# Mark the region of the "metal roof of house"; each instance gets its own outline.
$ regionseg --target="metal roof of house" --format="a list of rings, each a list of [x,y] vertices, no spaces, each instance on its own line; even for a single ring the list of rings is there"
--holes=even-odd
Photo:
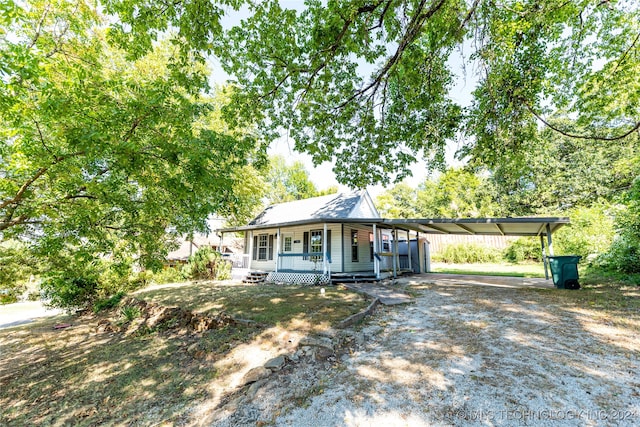
[[[379,215],[368,193],[364,190],[346,194],[334,194],[272,205],[268,207],[247,225],[250,226],[265,226],[309,220],[328,219],[379,218]]]

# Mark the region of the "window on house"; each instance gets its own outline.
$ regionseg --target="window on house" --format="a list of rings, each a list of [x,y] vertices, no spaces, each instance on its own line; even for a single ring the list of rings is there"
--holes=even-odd
[[[258,236],[258,260],[267,260],[268,246],[268,235],[266,234],[262,234]]]
[[[352,230],[351,233],[351,252],[352,256],[351,258],[352,262],[358,262],[358,231],[356,230]]]
[[[373,233],[369,233],[369,237],[370,253],[370,261],[374,261],[374,237]]]
[[[253,235],[253,260],[262,261],[273,260],[274,246],[274,234],[261,234],[259,235]]]
[[[292,237],[290,236],[285,236],[284,238],[283,247],[283,251],[286,252],[291,252],[292,250]]]
[[[385,252],[391,252],[391,247],[389,239],[389,236],[385,235],[383,235],[382,238],[382,251]]]
[[[323,243],[322,239],[323,231],[321,230],[311,230],[310,248],[310,252],[315,253],[323,253]],[[314,256],[310,258],[313,261],[320,261],[323,259],[322,256]]]

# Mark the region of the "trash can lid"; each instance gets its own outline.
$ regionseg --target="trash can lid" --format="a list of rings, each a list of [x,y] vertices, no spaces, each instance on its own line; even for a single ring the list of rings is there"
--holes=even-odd
[[[567,260],[571,259],[575,259],[579,260],[583,257],[582,256],[576,255],[563,255],[559,256],[548,256],[549,259]]]

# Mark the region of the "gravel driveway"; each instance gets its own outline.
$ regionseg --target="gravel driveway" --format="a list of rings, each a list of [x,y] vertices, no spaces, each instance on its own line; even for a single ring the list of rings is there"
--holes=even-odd
[[[558,298],[562,291],[465,285],[437,281],[433,283],[414,283],[408,288],[417,295],[413,304],[380,308],[366,324],[357,330],[353,349],[340,362],[311,376],[303,370],[293,370],[289,375],[314,384],[315,389],[303,406],[279,401],[276,388],[267,393],[258,393],[252,404],[253,424],[264,422],[292,426],[377,426],[478,425],[576,425],[638,425],[640,421],[640,319],[638,313],[608,315],[609,311],[590,308]],[[296,384],[296,379],[289,378],[286,384]]]
[[[0,306],[0,329],[16,326],[32,322],[36,319],[39,318],[54,316],[62,313],[63,311],[59,309],[46,308],[40,301],[30,301],[26,302],[21,302]]]

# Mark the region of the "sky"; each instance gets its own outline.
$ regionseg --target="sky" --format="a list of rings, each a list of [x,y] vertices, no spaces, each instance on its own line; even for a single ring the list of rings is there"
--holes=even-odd
[[[352,191],[347,187],[338,183],[332,170],[334,164],[326,162],[318,166],[314,166],[310,156],[306,154],[297,152],[293,148],[296,142],[284,135],[271,143],[268,153],[272,155],[282,155],[290,164],[296,161],[301,161],[309,172],[310,180],[321,190],[331,186],[337,186],[340,192]],[[471,102],[471,94],[477,82],[471,66],[467,63],[465,71],[463,54],[459,52],[453,54],[449,61],[450,68],[455,75],[454,84],[450,93],[452,100],[464,107],[469,106]],[[420,160],[414,164],[412,170],[413,176],[404,180],[409,186],[416,187],[427,178],[427,165],[424,160]],[[222,69],[218,60],[212,57],[210,64],[212,68],[211,84],[224,84],[229,77]],[[229,28],[240,23],[242,19],[248,16],[248,11],[246,7],[237,12],[231,11],[226,15],[222,27]],[[458,166],[462,163],[454,159],[455,153],[458,148],[458,141],[450,141],[446,151],[446,157],[448,166]],[[281,5],[286,8],[301,10],[303,6],[303,0],[280,0]],[[366,188],[374,199],[381,193],[387,189],[381,185]],[[370,73],[364,70],[368,76]],[[386,188],[390,188],[392,184]]]

